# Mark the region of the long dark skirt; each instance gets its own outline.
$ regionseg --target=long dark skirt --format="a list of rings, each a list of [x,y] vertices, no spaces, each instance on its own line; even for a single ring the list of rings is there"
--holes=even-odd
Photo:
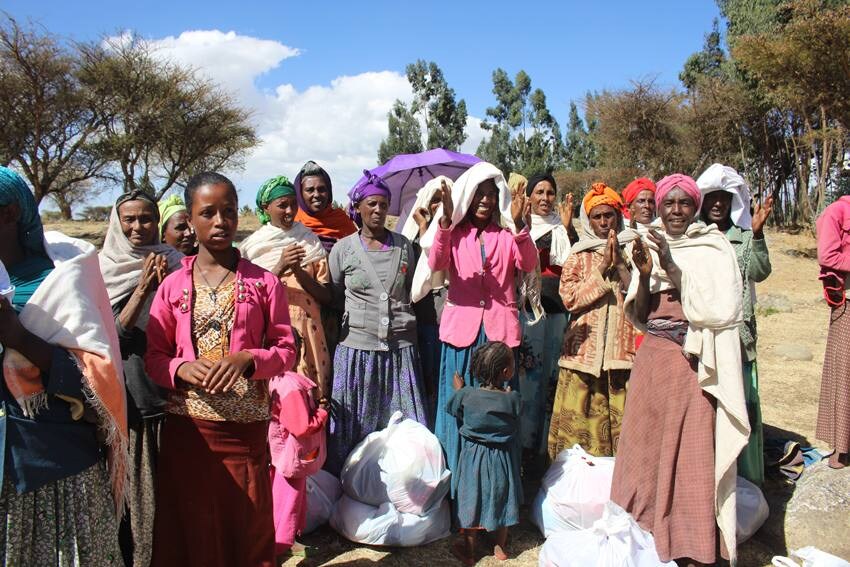
[[[165,415],[143,418],[138,424],[129,428],[130,445],[129,450],[131,463],[130,480],[130,488],[128,492],[128,508],[125,512],[120,526],[120,542],[125,565],[136,567],[148,567],[151,560],[156,501],[155,496],[156,466],[159,449],[159,437]]]
[[[169,414],[162,429],[160,454],[157,473],[156,516],[152,565],[157,566],[188,566],[223,567],[235,565],[272,567],[275,548],[271,489],[268,469],[267,422],[238,423],[200,420]]]
[[[840,454],[850,453],[850,308],[846,302],[842,307],[832,309],[831,314],[822,377],[816,433],[816,437],[826,442]]]

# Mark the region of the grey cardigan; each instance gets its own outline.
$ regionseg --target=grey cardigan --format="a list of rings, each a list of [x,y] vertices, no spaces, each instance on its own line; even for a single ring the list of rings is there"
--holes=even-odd
[[[329,270],[336,303],[345,302],[340,344],[350,348],[374,351],[387,351],[416,344],[416,321],[410,301],[410,293],[415,265],[414,251],[409,240],[399,233],[392,232],[393,244],[389,251],[381,252],[366,252],[358,232],[337,241],[329,254]],[[388,281],[380,281],[374,262],[387,262],[380,271],[388,274]]]

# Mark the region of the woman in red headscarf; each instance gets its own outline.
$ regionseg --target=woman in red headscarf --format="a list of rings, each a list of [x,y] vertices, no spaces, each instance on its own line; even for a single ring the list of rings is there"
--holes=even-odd
[[[581,214],[582,233],[563,266],[560,283],[560,297],[573,319],[564,339],[559,362],[560,370],[548,438],[549,456],[554,460],[561,451],[578,443],[589,453],[600,456],[612,456],[616,451],[626,394],[626,385],[634,355],[634,327],[626,320],[623,310],[623,297],[631,278],[631,267],[623,253],[623,246],[638,236],[631,230],[624,231],[621,212],[623,203],[618,194],[603,183],[595,183],[583,199]]]
[[[625,218],[629,220],[631,228],[635,228],[639,225],[649,225],[655,218],[656,213],[655,198],[656,186],[649,178],[644,177],[633,180],[622,192],[622,195],[625,206],[624,213]]]

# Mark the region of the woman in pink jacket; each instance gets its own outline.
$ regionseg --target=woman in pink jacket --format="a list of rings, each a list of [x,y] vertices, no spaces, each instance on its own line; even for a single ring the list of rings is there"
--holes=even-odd
[[[184,566],[273,565],[275,548],[267,441],[269,402],[267,380],[290,369],[294,361],[294,345],[285,290],[275,275],[243,259],[232,245],[238,222],[238,201],[235,187],[226,177],[213,173],[201,173],[189,181],[184,196],[199,246],[198,256],[184,258],[181,267],[163,280],[153,301],[147,331],[146,370],[155,383],[166,389],[166,419],[162,430],[156,489],[156,511],[152,565]]]
[[[850,341],[850,315],[846,298],[846,291],[850,286],[850,196],[843,196],[825,209],[817,221],[818,258],[821,269],[821,278],[831,310],[820,394],[816,433],[817,438],[828,443],[835,450],[828,461],[832,468],[842,468],[850,464],[850,357],[847,346]]]
[[[428,266],[432,272],[447,271],[449,290],[440,325],[440,339],[442,346],[435,432],[446,452],[449,469],[455,471],[460,441],[457,419],[447,413],[446,404],[453,391],[453,379],[455,372],[463,376],[466,384],[477,387],[478,383],[470,373],[471,353],[479,346],[489,341],[500,341],[512,348],[519,347],[521,336],[515,286],[516,271],[531,272],[537,265],[537,252],[529,233],[530,221],[530,206],[522,190],[512,196],[501,172],[492,164],[481,162],[473,166],[456,181],[452,188],[443,187],[442,214],[438,226],[432,224],[433,243],[429,251]]]

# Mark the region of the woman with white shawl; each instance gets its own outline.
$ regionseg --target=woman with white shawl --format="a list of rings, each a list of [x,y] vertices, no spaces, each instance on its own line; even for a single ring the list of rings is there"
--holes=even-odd
[[[294,371],[314,381],[319,388],[319,397],[323,398],[331,393],[332,364],[321,319],[321,307],[331,303],[330,278],[327,255],[318,237],[295,218],[299,208],[293,184],[284,176],[277,176],[266,181],[260,188],[256,198],[257,214],[262,226],[238,246],[244,258],[273,273],[280,278],[287,291],[291,324],[294,331],[298,332],[302,340],[301,355],[295,366]]]
[[[637,327],[647,330],[644,341],[637,353],[631,375],[627,405],[612,482],[611,500],[627,510],[644,529],[652,532],[660,559],[712,564],[718,562],[717,550],[734,565],[736,558],[736,461],[750,434],[741,376],[741,349],[738,329],[742,322],[742,288],[740,272],[732,245],[717,228],[695,220],[700,210],[701,194],[693,178],[675,173],[657,182],[656,201],[660,219],[654,223],[645,240],[635,244],[633,255],[634,268],[625,304],[626,313]]]
[[[424,252],[417,265],[412,292],[414,301],[421,299],[433,286],[435,272],[445,271],[449,282],[447,299],[440,324],[440,338],[442,346],[435,433],[442,443],[450,470],[455,470],[460,446],[460,437],[457,420],[446,412],[446,404],[453,391],[454,373],[460,374],[468,385],[478,388],[478,382],[470,374],[470,360],[475,349],[488,341],[500,341],[512,348],[520,346],[521,336],[515,288],[516,272],[532,272],[536,267],[537,253],[530,235],[530,206],[523,191],[512,195],[500,170],[491,164],[479,161],[459,177],[450,190],[446,184],[442,186],[442,204],[435,216],[439,221],[431,224],[420,242]]]
[[[740,328],[743,368],[744,389],[751,429],[751,436],[747,446],[741,454],[738,461],[739,475],[760,486],[764,483],[763,433],[756,361],[757,334],[755,308],[755,283],[764,281],[771,273],[771,265],[763,228],[772,209],[773,199],[769,197],[764,204],[756,203],[754,215],[750,215],[750,198],[749,189],[744,179],[733,168],[719,164],[712,164],[696,181],[703,197],[701,217],[706,224],[715,224],[731,243],[736,253],[743,284],[743,311],[744,323]]]
[[[434,279],[434,284],[425,296],[413,305],[416,318],[418,343],[427,400],[433,423],[433,412],[436,408],[437,389],[440,359],[439,325],[447,293],[447,289],[444,274],[440,273]],[[452,180],[445,176],[438,176],[428,181],[417,193],[416,199],[402,227],[401,234],[410,240],[417,257],[422,255],[420,240],[436,218],[436,214],[442,202],[442,186],[444,182],[450,190],[453,185]]]
[[[564,203],[557,204],[557,185],[552,174],[537,174],[528,179],[513,172],[507,181],[512,191],[524,192],[531,205],[531,221],[530,234],[538,252],[541,313],[537,313],[528,305],[521,311],[522,339],[518,357],[519,389],[523,405],[520,438],[524,453],[525,467],[533,466],[539,455],[546,454],[551,405],[546,402],[551,399],[558,377],[558,362],[569,315],[559,295],[561,268],[569,255],[571,245],[578,237],[572,225],[573,209],[573,196],[569,193]]]
[[[165,401],[159,389],[146,374],[143,359],[147,344],[145,333],[154,292],[166,275],[178,267],[183,254],[160,241],[159,210],[153,199],[144,191],[136,190],[119,196],[111,212],[103,247],[98,256],[100,266],[111,304],[123,362],[127,399],[131,457],[129,511],[122,520],[121,545],[126,563],[144,566],[149,564],[151,557],[155,503],[154,493],[156,461],[159,450],[159,434],[164,418]]]

